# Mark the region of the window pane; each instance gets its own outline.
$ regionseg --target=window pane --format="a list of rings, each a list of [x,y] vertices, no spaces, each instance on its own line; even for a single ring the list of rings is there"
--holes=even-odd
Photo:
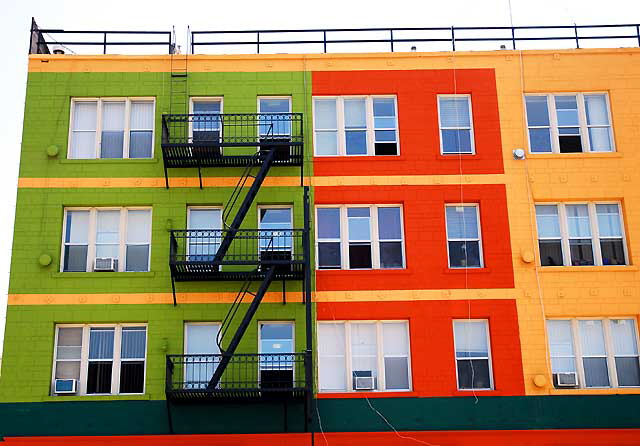
[[[378,207],[378,218],[379,238],[382,240],[395,240],[402,239],[401,221],[400,214],[400,207]]]
[[[367,144],[366,131],[347,131],[345,135],[346,139],[346,155],[365,155],[367,152]]]
[[[274,98],[261,98],[259,102],[260,113],[290,113],[290,102],[289,98],[284,98],[280,99]]]
[[[321,356],[326,355],[331,355],[344,356],[345,352],[345,325],[342,323],[323,323],[318,323],[318,351]]]
[[[392,98],[373,98],[373,112],[375,117],[382,116],[395,116],[395,100]]]
[[[359,244],[355,243],[349,243],[349,267],[352,269],[372,268],[371,251],[371,243],[363,243]]]
[[[598,127],[596,128],[589,128],[589,136],[591,148],[591,151],[602,152],[607,152],[612,151],[611,139],[610,128],[606,127]]]
[[[120,370],[120,393],[143,393],[144,385],[144,369],[145,365],[144,361],[127,361],[121,363]]]
[[[292,212],[291,208],[262,208],[260,211],[260,219],[259,223],[260,229],[270,230],[271,229],[292,229]]]
[[[125,102],[104,102],[102,108],[102,130],[101,153],[101,158],[122,158],[122,152],[124,140]]]
[[[591,237],[591,233],[589,216],[588,205],[566,205],[566,212],[568,221],[569,237]]]
[[[122,327],[121,356],[122,359],[138,359],[145,358],[146,344],[146,327]]]
[[[103,244],[96,246],[96,258],[101,258],[110,257],[118,260],[119,254],[119,245],[115,244]],[[116,260],[116,266],[117,262]]]
[[[318,238],[327,238],[340,239],[340,208],[318,208],[317,211]]]
[[[409,382],[408,359],[403,357],[384,357],[385,375],[385,384],[386,390],[409,390]]]
[[[193,103],[193,114],[219,114],[221,110],[221,101],[215,100],[202,101],[198,101],[194,100]],[[218,122],[216,119],[214,122]]]
[[[395,130],[376,130],[375,133],[375,141],[378,142],[391,142],[396,141],[396,134]]]
[[[58,329],[57,350],[56,359],[75,359],[80,360],[81,356],[82,340],[82,335],[83,331],[82,327],[61,327]]]
[[[129,158],[151,158],[152,154],[152,147],[153,143],[152,138],[152,131],[130,131]]]
[[[621,237],[622,235],[619,208],[617,204],[596,204],[596,208],[599,233],[601,237]]]
[[[114,328],[91,328],[90,332],[89,353],[89,360],[111,359],[113,358],[114,336]]]
[[[550,126],[547,100],[547,96],[526,96],[525,100],[526,102],[526,109],[528,126]]]
[[[557,205],[535,205],[536,214],[536,218],[538,234],[539,238],[554,237],[561,237],[560,228]]]
[[[580,135],[563,135],[562,131],[567,129],[560,129],[559,141],[559,145],[560,153],[577,153],[582,152],[582,141]],[[573,130],[572,128],[568,130]],[[577,131],[579,129],[574,129]]]
[[[475,206],[445,206],[446,216],[447,235],[449,239],[470,238],[478,238],[477,210]]]
[[[541,266],[563,266],[563,254],[562,245],[560,240],[540,240],[539,243],[540,256],[541,262]]]
[[[80,371],[81,361],[56,361],[55,379],[74,379],[79,380],[80,375]]]
[[[382,324],[383,346],[384,356],[408,356],[409,352],[409,341],[408,336],[407,323],[403,322],[398,322],[394,323],[384,322]]]
[[[403,268],[402,242],[380,242],[380,268]]]
[[[455,97],[439,97],[439,103],[440,123],[442,128],[451,127],[471,127],[469,107],[469,99],[466,97],[453,98]]]
[[[571,239],[569,241],[571,260],[571,264],[574,266],[589,266],[594,264],[592,241],[591,239]]]
[[[586,387],[609,387],[608,367],[606,358],[583,358],[583,364],[585,376],[585,383]]]
[[[219,354],[220,352],[216,343],[216,339],[219,329],[219,324],[206,323],[208,324],[185,324],[186,348],[186,354]]]
[[[315,108],[314,113],[314,121],[316,129],[337,129],[337,122],[336,99],[314,99],[314,104]]]
[[[153,102],[145,101],[131,101],[131,107],[130,128],[133,130],[152,130],[154,126],[154,106]]]
[[[260,324],[260,335],[262,340],[281,340],[285,339],[292,340],[293,338],[293,325],[290,323],[285,323],[281,324]]]
[[[550,128],[535,128],[533,129],[529,129],[530,147],[532,152],[546,153],[552,151],[552,146],[550,132]]]
[[[135,272],[144,272],[149,270],[149,245],[127,245],[126,250],[126,271]]]
[[[127,243],[150,243],[151,225],[151,210],[127,210]]]
[[[454,268],[458,267],[463,268],[467,267],[472,268],[476,267],[477,268],[481,267],[479,247],[479,242],[475,241],[453,241],[449,243],[449,253],[450,267]]]
[[[392,142],[386,143],[376,142],[374,145],[375,151],[375,155],[381,156],[396,155],[398,154],[397,146],[397,142]]]
[[[591,356],[606,355],[604,336],[602,324],[602,320],[580,320],[578,323],[581,343],[582,353],[585,356]]]
[[[640,386],[640,367],[638,357],[615,357],[615,363],[617,372],[618,384],[620,386]]]
[[[456,353],[456,358],[483,357],[488,357],[487,323],[482,321],[454,321],[454,334]]]
[[[634,319],[620,319],[618,320],[611,320],[610,323],[611,334],[613,339],[614,355],[618,356],[623,355],[638,355],[638,350],[636,340],[636,333]]]
[[[341,248],[339,242],[318,242],[318,265],[320,269],[337,269],[341,268]]]
[[[87,266],[87,259],[88,245],[70,245],[65,247],[64,262],[64,272],[86,272]]]
[[[119,243],[120,211],[116,210],[117,211],[97,211],[97,224],[96,243]]]
[[[602,261],[603,265],[627,265],[626,257],[624,251],[624,245],[622,239],[601,239],[600,244],[601,249]]]
[[[316,155],[338,155],[338,135],[337,131],[316,131],[315,137],[316,149]]]
[[[112,158],[115,159],[123,158],[124,131],[106,131],[102,130],[101,153],[101,158],[110,159]]]
[[[586,111],[588,125],[609,125],[609,120],[606,102],[606,98],[604,94],[590,94],[584,96]]]
[[[476,359],[472,360],[457,360],[458,382],[458,389],[488,389],[491,387],[490,382],[489,363],[487,359]]]
[[[97,118],[97,102],[88,102],[83,101],[74,103],[73,130],[96,130]]]
[[[371,239],[370,222],[370,208],[347,208],[348,224],[348,235],[350,241],[368,241]]]
[[[71,154],[70,153],[72,159],[92,159],[96,158],[95,142],[96,132],[94,131],[88,132],[84,131],[80,132],[74,131],[72,135]]]
[[[472,153],[471,135],[471,131],[464,129],[460,130],[444,129],[442,131],[442,145],[443,153]]]
[[[353,323],[351,326],[351,353],[355,356],[377,356],[376,329],[375,324],[369,323]]]
[[[87,380],[87,394],[111,393],[112,362],[89,362]]]
[[[88,243],[89,212],[90,211],[67,211],[65,242],[70,243]]]
[[[574,355],[572,331],[571,326],[571,321],[567,320],[547,320],[547,329],[549,342],[550,354],[552,357],[557,356],[572,356]]]
[[[374,125],[376,129],[395,129],[396,126],[395,117],[381,117],[375,116],[374,119]]]
[[[343,391],[347,390],[346,383],[346,377],[345,360],[344,356],[340,357],[320,356],[318,365],[319,371],[319,385],[321,391]]]
[[[189,229],[194,230],[202,229],[205,230],[221,229],[221,209],[189,209],[188,220]]]
[[[345,129],[357,129],[366,128],[366,104],[365,99],[344,99],[344,109]]]
[[[558,126],[578,126],[579,124],[577,102],[575,95],[567,95],[565,96],[555,96],[555,103],[557,116]]]

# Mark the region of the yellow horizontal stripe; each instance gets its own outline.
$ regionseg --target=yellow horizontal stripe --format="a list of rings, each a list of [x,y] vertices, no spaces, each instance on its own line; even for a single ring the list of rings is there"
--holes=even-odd
[[[358,186],[379,185],[383,186],[396,185],[448,185],[464,183],[469,184],[501,184],[505,182],[504,175],[496,174],[481,175],[424,175],[370,176],[328,176],[305,178],[305,184],[322,187],[339,186]],[[161,188],[165,187],[165,178],[18,178],[18,188]],[[202,177],[203,187],[235,187],[239,179],[238,177]],[[262,185],[269,187],[279,187],[300,186],[300,177],[267,177]],[[170,187],[200,187],[198,178],[187,178],[175,177],[169,179]]]

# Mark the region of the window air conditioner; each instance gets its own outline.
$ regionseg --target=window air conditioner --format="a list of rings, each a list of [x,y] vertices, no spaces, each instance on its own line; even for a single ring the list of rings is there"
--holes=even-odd
[[[117,259],[112,258],[108,257],[104,257],[100,258],[95,258],[94,263],[94,271],[117,271]]]
[[[576,387],[578,384],[577,380],[577,376],[575,372],[564,372],[562,373],[555,373],[554,375],[556,379],[556,387]]]
[[[76,383],[77,383],[76,379],[55,379],[54,393],[59,394],[71,394],[76,393]]]
[[[373,375],[372,371],[353,371],[353,390],[375,390],[375,379]]]

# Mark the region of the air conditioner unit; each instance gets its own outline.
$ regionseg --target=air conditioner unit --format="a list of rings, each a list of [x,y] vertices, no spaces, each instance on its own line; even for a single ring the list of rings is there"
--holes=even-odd
[[[372,371],[353,371],[353,390],[374,390],[376,386],[375,385],[375,379],[373,375]]]
[[[94,263],[94,271],[117,271],[117,259],[109,257],[103,257],[101,258],[95,258]]]
[[[556,387],[574,387],[578,386],[577,375],[575,372],[564,372],[562,373],[555,373],[554,375],[556,382]]]
[[[76,379],[55,379],[54,389],[54,393],[59,394],[72,394],[76,393],[76,386],[77,382]]]

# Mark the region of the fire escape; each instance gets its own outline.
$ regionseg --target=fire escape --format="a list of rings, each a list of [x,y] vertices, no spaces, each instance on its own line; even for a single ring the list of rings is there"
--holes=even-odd
[[[216,338],[218,354],[197,354],[167,355],[166,370],[166,393],[168,402],[261,400],[280,401],[286,402],[296,400],[305,404],[305,430],[308,425],[313,394],[312,383],[312,344],[310,242],[310,202],[308,186],[302,186],[303,152],[303,115],[299,113],[187,113],[187,104],[172,96],[188,98],[187,56],[175,55],[172,59],[172,88],[171,113],[162,115],[162,147],[166,184],[170,188],[168,169],[197,169],[201,189],[203,168],[242,168],[242,173],[222,211],[222,229],[170,229],[170,267],[174,302],[176,306],[176,283],[191,281],[237,281],[241,286],[220,327]],[[282,281],[283,303],[287,281],[301,281],[306,320],[306,347],[303,352],[267,353],[237,353],[238,348],[270,286],[277,281]],[[241,227],[262,185],[271,170],[282,166],[300,167],[300,190],[304,195],[304,228],[248,229]]]

